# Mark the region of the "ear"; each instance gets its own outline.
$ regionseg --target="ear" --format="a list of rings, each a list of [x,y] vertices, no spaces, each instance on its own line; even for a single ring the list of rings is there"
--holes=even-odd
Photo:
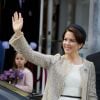
[[[80,50],[83,46],[83,43],[79,44],[79,48]]]

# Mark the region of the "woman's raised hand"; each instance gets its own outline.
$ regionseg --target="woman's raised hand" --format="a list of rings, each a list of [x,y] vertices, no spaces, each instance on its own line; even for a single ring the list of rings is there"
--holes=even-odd
[[[18,32],[22,30],[23,24],[23,18],[21,14],[22,13],[15,12],[13,16],[12,17],[12,24],[13,30],[14,32]]]

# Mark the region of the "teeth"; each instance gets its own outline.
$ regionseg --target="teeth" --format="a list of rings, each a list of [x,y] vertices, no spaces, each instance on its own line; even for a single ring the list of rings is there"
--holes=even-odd
[[[66,48],[64,49],[71,49],[68,47]]]

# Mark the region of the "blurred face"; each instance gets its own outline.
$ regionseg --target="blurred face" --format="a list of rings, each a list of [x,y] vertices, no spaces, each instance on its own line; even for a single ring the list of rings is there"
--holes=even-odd
[[[64,36],[63,45],[63,47],[65,54],[71,54],[79,52],[78,51],[81,46],[81,45],[77,43],[79,42],[77,42],[73,33],[69,31],[67,31]]]
[[[26,61],[22,54],[18,53],[17,53],[15,58],[15,62],[18,68],[23,68],[26,62]]]

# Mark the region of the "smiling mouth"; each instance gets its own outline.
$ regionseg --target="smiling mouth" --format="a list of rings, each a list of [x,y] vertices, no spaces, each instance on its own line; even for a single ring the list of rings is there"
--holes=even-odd
[[[63,47],[66,49],[71,49],[71,47]]]

